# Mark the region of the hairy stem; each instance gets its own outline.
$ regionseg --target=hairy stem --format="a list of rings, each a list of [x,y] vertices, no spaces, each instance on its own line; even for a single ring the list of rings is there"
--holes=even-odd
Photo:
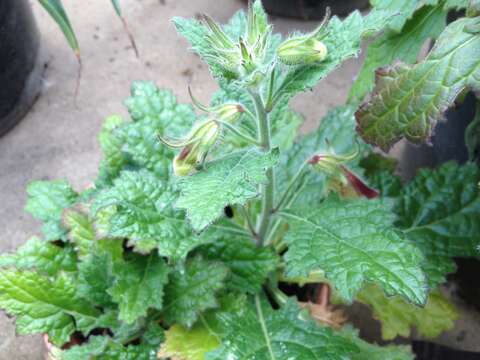
[[[273,169],[269,168],[266,173],[267,179],[267,183],[262,186],[262,210],[257,223],[258,246],[263,246],[265,236],[270,224],[270,220],[272,212],[274,200],[274,194],[275,182]],[[267,113],[260,95],[256,92],[250,91],[255,107],[258,125],[258,140],[264,150],[268,152],[271,148],[271,141],[270,126]]]

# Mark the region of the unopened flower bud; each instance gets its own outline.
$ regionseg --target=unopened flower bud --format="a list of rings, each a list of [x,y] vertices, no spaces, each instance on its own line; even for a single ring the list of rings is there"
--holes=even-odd
[[[234,103],[228,103],[216,107],[212,109],[212,112],[217,115],[219,120],[231,123],[234,123],[241,115],[245,110],[242,105]]]
[[[310,164],[316,169],[328,175],[328,188],[338,193],[343,197],[348,198],[363,196],[369,199],[377,197],[379,195],[378,191],[370,187],[357,175],[348,169],[344,164],[357,156],[358,151],[350,155],[343,156],[332,153],[314,155],[308,162]]]
[[[281,62],[288,65],[305,65],[320,62],[324,60],[328,53],[327,47],[320,41],[310,36],[304,36],[286,40],[277,48],[277,55]]]
[[[218,123],[214,120],[209,120],[204,122],[198,123],[193,127],[189,134],[184,140],[170,141],[159,137],[160,141],[170,147],[175,148],[182,148],[179,154],[176,155],[173,162],[174,173],[178,176],[184,176],[188,175],[204,162],[210,149],[215,145],[220,133],[220,128]]]
[[[245,112],[245,108],[241,104],[235,103],[226,103],[213,107],[208,107],[202,104],[194,97],[190,87],[188,89],[190,97],[194,105],[203,111],[208,112],[206,113],[214,114],[218,120],[225,122],[234,123],[240,117],[243,112]]]

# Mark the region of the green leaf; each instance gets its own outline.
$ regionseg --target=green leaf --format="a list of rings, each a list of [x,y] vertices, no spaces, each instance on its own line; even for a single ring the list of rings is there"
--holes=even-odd
[[[275,99],[284,96],[288,99],[297,93],[314,87],[318,82],[342,64],[345,60],[357,56],[360,50],[360,43],[363,35],[371,30],[368,18],[363,18],[360,12],[356,11],[342,21],[336,16],[331,19],[325,28],[318,36],[327,48],[328,54],[325,60],[317,64],[282,67],[279,69],[284,73],[280,76],[275,89]]]
[[[139,252],[148,252],[157,248],[160,255],[178,259],[184,258],[191,249],[212,240],[206,233],[199,236],[193,234],[182,213],[173,209],[172,204],[177,196],[168,185],[146,170],[136,171],[124,171],[114,182],[114,186],[104,190],[98,195],[92,207],[92,212],[97,215],[100,209],[116,206],[116,210],[110,219],[110,227],[109,232],[110,236],[128,238],[131,243]]]
[[[110,338],[105,336],[90,336],[87,343],[81,345],[77,345],[70,348],[62,353],[62,360],[88,360],[93,359],[98,356],[104,355],[104,353],[109,344]]]
[[[253,149],[236,152],[206,164],[206,169],[188,177],[181,179],[179,183],[181,194],[176,204],[178,208],[185,209],[191,225],[196,232],[204,229],[223,214],[223,209],[228,205],[243,205],[249,200],[259,195],[258,185],[265,183],[267,179],[265,174],[267,169],[273,167],[278,161],[278,148],[268,153],[263,153]]]
[[[174,17],[172,20],[178,33],[188,40],[192,47],[192,50],[196,52],[208,65],[212,73],[216,77],[222,77],[224,76],[229,77],[230,75],[225,73],[221,67],[217,65],[214,60],[217,55],[215,51],[211,46],[208,40],[208,30],[202,23],[194,19],[187,19],[179,17]]]
[[[227,282],[227,287],[233,291],[246,292],[253,294],[260,292],[262,286],[269,274],[275,270],[278,263],[278,259],[275,253],[269,248],[259,248],[253,243],[251,239],[238,237],[234,238],[230,237],[218,240],[214,243],[205,246],[200,249],[201,253],[206,259],[213,260],[219,260],[226,264],[230,270],[230,276]]]
[[[353,360],[414,360],[415,357],[408,346],[394,346],[396,345],[379,346],[368,343],[359,338],[357,330],[347,326],[337,333],[353,343],[359,348],[359,352],[351,355],[350,359]]]
[[[103,153],[103,156],[100,163],[99,172],[96,182],[96,187],[102,187],[105,185],[111,185],[113,180],[118,176],[121,171],[128,163],[128,159],[122,151],[124,140],[114,133],[116,129],[122,126],[127,122],[120,116],[111,116],[105,120],[102,126],[102,129],[98,136],[98,140]]]
[[[164,318],[167,323],[172,323],[176,322],[187,327],[191,327],[195,322],[200,314],[205,310],[217,307],[216,292],[224,287],[224,281],[228,274],[228,269],[222,263],[203,260],[202,258],[197,256],[186,263],[184,268],[178,270],[171,273],[169,281],[165,288],[164,310]]]
[[[332,281],[340,296],[350,302],[366,280],[380,283],[388,295],[398,294],[419,305],[423,305],[427,299],[425,277],[419,266],[423,258],[421,252],[406,239],[403,234],[392,227],[394,216],[381,201],[361,199],[350,201],[342,201],[332,195],[316,209],[308,208],[285,212],[284,216],[290,225],[284,241],[289,245],[285,258],[287,264],[286,271],[287,276],[304,276],[315,270],[323,270],[327,279]]]
[[[48,242],[43,241],[37,238],[33,237],[28,242],[23,245],[14,254],[2,254],[0,257],[0,267],[14,267],[20,270],[30,270],[35,269],[39,272],[49,276],[54,276],[61,272],[73,273],[77,271],[76,264],[77,261],[74,249],[68,245],[61,247]]]
[[[225,313],[219,314],[219,320],[226,331],[221,348],[208,354],[204,360],[245,359],[325,359],[338,360],[347,358],[359,349],[352,342],[334,334],[331,329],[319,326],[305,314],[300,312],[298,305],[292,299],[279,310],[275,311],[268,304],[260,305],[258,301],[256,306],[247,306],[235,313]]]
[[[61,0],[39,0],[40,3],[44,8],[51,16],[60,28],[64,35],[68,43],[78,58],[80,53],[79,44],[72,26],[63,6]]]
[[[403,228],[408,237],[423,251],[426,260],[423,266],[428,278],[430,287],[434,287],[445,281],[445,275],[456,269],[451,257],[467,257],[479,255],[480,237],[480,190],[478,186],[480,179],[480,171],[476,165],[471,163],[462,166],[449,162],[434,170],[425,169],[421,170],[413,181],[404,188],[395,211],[399,216],[398,226]]]
[[[422,8],[416,12],[414,16],[406,23],[401,32],[387,31],[374,40],[368,47],[366,59],[360,72],[358,75],[349,95],[350,99],[357,99],[361,100],[374,88],[375,70],[382,66],[390,64],[397,60],[412,64],[416,62],[419,51],[427,39],[434,39],[438,37],[446,25],[446,17],[447,13],[440,6],[428,6]],[[401,7],[405,7],[405,2],[401,1]],[[414,2],[412,1],[407,2],[408,5]],[[403,10],[400,14],[405,14]]]
[[[384,11],[389,14],[392,15],[388,22],[387,27],[393,31],[399,33],[401,32],[407,20],[411,18],[414,14],[418,7],[422,5],[419,0],[410,0],[406,1],[402,0],[370,0],[370,2],[375,11]],[[425,3],[431,3],[431,5],[435,5],[437,1],[432,1],[430,0]]]
[[[163,338],[163,332],[159,326],[155,325],[148,328],[142,337],[140,345],[131,345],[125,346],[111,338],[107,336],[90,336],[88,342],[81,345],[74,346],[62,352],[61,360],[90,360],[94,359],[111,360],[157,360],[156,353]]]
[[[33,217],[45,223],[42,228],[46,240],[54,240],[65,239],[66,231],[61,225],[61,221],[63,210],[71,206],[76,202],[78,195],[65,180],[57,180],[53,181],[36,181],[29,184],[27,188],[28,199],[25,208]]]
[[[426,306],[421,308],[408,303],[398,297],[391,297],[387,298],[379,288],[370,284],[358,294],[357,300],[372,307],[374,317],[381,322],[382,328],[382,338],[386,340],[394,339],[397,336],[409,337],[411,329],[414,326],[420,335],[430,338],[434,338],[453,327],[455,321],[458,317],[458,313],[453,305],[437,291],[430,292]]]
[[[174,151],[160,143],[156,135],[177,138],[188,132],[195,118],[195,114],[191,106],[178,103],[170,90],[161,90],[152,82],[134,81],[131,88],[131,96],[124,102],[134,122],[124,122],[118,117],[109,118],[104,125],[104,129],[100,135],[100,142],[104,153],[97,185],[110,185],[123,169],[130,168],[147,168],[163,179],[168,179],[171,173],[172,160],[175,155]]]
[[[220,343],[217,337],[209,331],[209,330],[203,323],[199,322],[189,329],[177,324],[170,327],[166,333],[166,341],[162,344],[158,355],[160,359],[169,358],[183,360],[204,360],[207,353],[219,347]]]
[[[68,341],[71,334],[77,329],[86,334],[98,323],[100,312],[78,297],[73,280],[64,276],[58,277],[53,280],[34,272],[9,270],[2,270],[0,274],[0,305],[8,314],[16,316],[17,333],[22,334],[48,333],[49,340],[59,346]]]
[[[93,303],[105,306],[111,306],[113,302],[111,297],[107,291],[112,286],[114,281],[113,269],[114,263],[121,262],[123,253],[122,240],[105,239],[97,241],[95,245],[90,249],[91,253],[84,257],[78,265],[78,295],[86,299]]]
[[[147,315],[147,310],[151,308],[161,310],[163,303],[163,289],[168,279],[168,274],[169,270],[164,260],[157,255],[153,253],[148,256],[143,256],[134,254],[128,261],[115,263],[113,270],[115,279],[113,286],[108,290],[114,301],[119,304],[120,313],[119,318],[129,324],[133,323],[137,318]]]
[[[371,175],[368,179],[369,185],[378,190],[382,197],[396,197],[400,195],[403,186],[400,177],[393,175],[387,171],[380,171]]]
[[[69,229],[68,238],[77,248],[77,252],[80,259],[88,255],[96,238],[93,222],[89,219],[88,215],[80,211],[74,210],[67,210],[63,215],[63,220],[65,227]]]
[[[386,150],[403,137],[414,143],[421,143],[429,139],[436,123],[442,115],[444,111],[450,107],[459,93],[468,87],[478,89],[478,82],[480,78],[480,36],[473,31],[468,31],[469,27],[474,26],[478,19],[462,18],[449,25],[437,40],[434,48],[425,60],[413,66],[409,66],[401,64],[385,69],[378,73],[376,89],[370,101],[363,104],[356,114],[359,133],[366,142],[376,145]]]

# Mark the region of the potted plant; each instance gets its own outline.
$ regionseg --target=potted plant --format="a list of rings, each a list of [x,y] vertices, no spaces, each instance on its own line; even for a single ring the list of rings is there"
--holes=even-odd
[[[369,4],[369,0],[343,0],[339,1],[335,0],[265,0],[263,4],[267,12],[273,15],[300,18],[306,20],[311,20],[322,19],[325,14],[325,10],[328,6],[331,9],[332,13],[341,16],[346,15],[355,10],[365,9]]]
[[[3,85],[0,91],[0,137],[20,121],[28,111],[39,94],[42,86],[42,75],[46,60],[41,51],[40,38],[35,22],[29,1],[25,0],[4,0],[0,6],[0,57],[0,81]],[[72,26],[61,0],[39,0],[39,2],[58,24],[79,62],[78,80],[81,75],[81,61],[79,44]],[[112,0],[115,11],[121,20],[128,35],[134,50],[138,57],[138,51],[134,39],[128,28],[127,22],[123,16],[118,0]],[[78,83],[75,92],[78,90]]]
[[[41,77],[45,61],[39,54],[40,50],[39,34],[28,1],[24,0],[5,0],[0,3],[0,40],[0,81],[3,85],[0,90],[0,136],[13,127],[26,113],[40,92],[41,86]]]
[[[158,89],[152,82],[135,82],[126,104],[132,121],[116,116],[108,118],[99,136],[103,157],[94,187],[77,192],[65,180],[33,182],[28,188],[27,211],[43,222],[43,239],[33,238],[15,253],[0,257],[0,307],[15,317],[19,334],[45,333],[50,359],[350,359],[414,359],[409,346],[377,346],[361,339],[336,304],[350,305],[355,299],[371,307],[386,340],[409,335],[412,326],[426,337],[434,337],[453,325],[458,313],[438,288],[455,269],[452,257],[476,257],[480,240],[480,171],[476,165],[447,163],[438,168],[421,170],[412,182],[404,185],[394,173],[395,164],[374,151],[377,146],[385,150],[402,137],[418,142],[428,137],[441,113],[465,87],[478,87],[479,18],[463,17],[445,28],[428,57],[414,66],[400,65],[377,72],[377,88],[361,107],[357,99],[331,110],[312,134],[296,136],[302,118],[287,106],[293,96],[312,87],[347,59],[358,54],[362,39],[375,35],[399,19],[396,7],[374,8],[367,16],[355,11],[345,19],[327,18],[310,34],[295,34],[286,39],[274,34],[259,0],[249,7],[248,16],[239,11],[224,27],[205,15],[201,20],[174,18],[176,28],[208,64],[220,87],[209,105],[200,104],[192,94],[192,102],[203,114],[197,116],[191,106],[178,103],[170,91]],[[449,82],[435,82],[448,76]]]

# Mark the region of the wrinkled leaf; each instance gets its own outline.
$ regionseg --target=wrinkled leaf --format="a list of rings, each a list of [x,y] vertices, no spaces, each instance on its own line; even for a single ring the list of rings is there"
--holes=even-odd
[[[228,274],[228,268],[220,262],[216,262],[206,261],[199,257],[195,257],[187,262],[184,268],[178,270],[171,273],[169,281],[165,288],[165,295],[163,312],[165,321],[172,323],[176,322],[184,326],[191,327],[202,312],[208,309],[217,307],[216,292],[224,287],[224,281]]]
[[[396,210],[399,217],[398,226],[404,229],[406,234],[422,251],[425,255],[424,271],[426,272],[430,286],[435,287],[445,280],[445,275],[455,270],[455,265],[451,257],[467,257],[479,255],[480,237],[480,190],[478,186],[480,179],[480,171],[474,163],[461,166],[451,162],[433,170],[425,169],[421,170],[412,182],[403,188]]]
[[[46,240],[54,240],[65,239],[66,231],[62,226],[61,221],[63,210],[71,206],[76,202],[78,195],[65,180],[56,180],[54,181],[35,181],[29,184],[27,188],[28,199],[25,208],[33,217],[43,222],[42,230],[45,236]]]
[[[438,291],[434,291],[430,292],[425,307],[421,308],[406,302],[402,299],[398,297],[391,297],[387,298],[378,287],[370,285],[358,294],[357,300],[372,307],[374,317],[381,322],[382,330],[382,338],[389,341],[397,336],[410,337],[411,328],[414,326],[420,335],[430,338],[434,338],[453,327],[458,314],[454,306]]]
[[[425,60],[413,66],[400,64],[377,71],[377,81],[376,88],[371,100],[363,104],[356,114],[358,125],[357,129],[362,138],[367,142],[378,146],[386,151],[403,137],[414,143],[421,143],[429,140],[436,123],[453,103],[455,99],[464,89],[469,87],[477,89],[480,79],[480,37],[477,33],[468,31],[469,26],[475,25],[478,19],[462,18],[449,25],[438,39],[432,51]]]
[[[228,205],[243,205],[249,200],[258,196],[259,192],[258,185],[266,183],[266,170],[274,166],[278,161],[278,148],[268,153],[262,153],[255,149],[250,149],[243,151],[235,152],[224,157],[205,164],[206,169],[200,171],[190,176],[181,179],[179,183],[181,194],[176,204],[178,208],[186,210],[187,216],[194,230],[199,231],[204,229],[223,214],[223,209]]]
[[[423,305],[427,299],[425,277],[419,266],[423,258],[421,252],[406,239],[401,232],[392,227],[394,216],[385,205],[378,201],[362,199],[351,201],[342,201],[332,195],[316,209],[306,208],[285,212],[283,215],[289,223],[289,230],[284,240],[288,245],[288,250],[285,255],[287,276],[307,276],[312,270],[323,270],[327,279],[332,281],[340,296],[350,302],[366,280],[380,283],[388,295],[398,294],[419,305]]]

